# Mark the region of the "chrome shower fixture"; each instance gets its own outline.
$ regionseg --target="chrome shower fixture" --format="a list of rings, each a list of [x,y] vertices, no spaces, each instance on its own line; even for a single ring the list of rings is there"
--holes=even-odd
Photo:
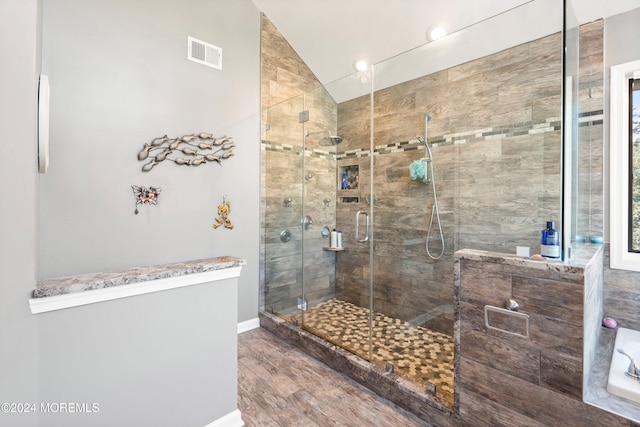
[[[314,132],[306,132],[305,137],[315,134],[327,134],[327,136],[323,138],[318,141],[319,145],[324,146],[334,146],[339,144],[343,142],[343,138],[337,135],[333,135],[328,131],[316,131]]]
[[[425,156],[421,159],[424,163],[425,169],[425,174],[423,180],[424,183],[432,183],[433,199],[432,210],[425,245],[427,256],[434,260],[438,260],[444,255],[445,247],[445,243],[440,216],[436,190],[433,157],[428,140],[428,122],[432,119],[432,115],[428,111],[425,115],[424,132],[424,137],[417,136],[418,141],[425,146]],[[439,254],[437,255],[432,254],[430,250],[430,243],[432,230],[434,226],[434,217],[436,220],[436,225],[438,230],[439,240],[441,245]]]
[[[424,166],[425,172],[424,176],[422,180],[426,185],[432,182],[433,173],[432,172],[432,164],[431,166],[432,158],[432,154],[429,145],[425,139],[421,136],[417,136],[418,141],[425,146],[425,157],[419,159],[424,162]]]

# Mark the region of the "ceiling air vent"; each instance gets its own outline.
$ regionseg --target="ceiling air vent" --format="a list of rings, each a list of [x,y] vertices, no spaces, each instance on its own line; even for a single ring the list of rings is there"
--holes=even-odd
[[[222,68],[222,49],[219,47],[188,36],[188,60],[192,61],[214,68],[221,70]]]

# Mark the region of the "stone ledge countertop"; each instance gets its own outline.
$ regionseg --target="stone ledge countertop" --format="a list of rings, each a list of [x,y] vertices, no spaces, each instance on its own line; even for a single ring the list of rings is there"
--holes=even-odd
[[[490,262],[498,264],[502,264],[563,273],[575,273],[584,269],[594,258],[598,251],[602,248],[602,244],[593,244],[589,243],[573,247],[573,255],[571,260],[562,262],[553,260],[537,260],[530,257],[519,257],[514,254],[468,249],[462,249],[455,252],[455,258],[475,261]]]
[[[223,256],[214,258],[134,268],[122,271],[92,273],[47,279],[36,282],[36,288],[33,292],[32,298],[40,298],[86,291],[168,278],[200,273],[246,265],[246,260],[229,256]]]

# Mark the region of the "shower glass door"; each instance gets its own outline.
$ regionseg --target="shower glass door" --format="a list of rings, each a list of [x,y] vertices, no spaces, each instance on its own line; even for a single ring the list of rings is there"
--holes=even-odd
[[[303,240],[301,220],[304,216],[303,192],[304,168],[303,146],[304,142],[304,124],[299,121],[299,113],[304,110],[304,95],[300,95],[265,109],[262,116],[263,129],[262,140],[264,204],[264,288],[264,306],[266,310],[285,318],[293,320],[299,317],[302,308],[303,282]]]
[[[454,225],[453,207],[455,174],[453,144],[442,145],[442,136],[447,122],[429,109],[429,101],[434,95],[431,86],[434,76],[428,75],[416,78],[401,84],[385,87],[384,83],[388,74],[393,71],[399,58],[394,58],[375,65],[374,84],[373,98],[372,179],[370,200],[373,221],[372,242],[372,297],[373,363],[393,372],[422,393],[429,394],[447,407],[453,407],[454,291],[453,283]]]
[[[303,313],[303,328],[324,339],[365,359],[370,360],[370,338],[371,334],[369,306],[370,285],[369,276],[369,242],[366,238],[368,206],[365,200],[368,187],[369,165],[370,140],[368,135],[369,113],[367,107],[359,119],[367,124],[364,129],[360,123],[354,128],[352,123],[340,124],[340,109],[349,108],[349,103],[342,105],[332,98],[326,88],[322,86],[305,94],[305,108],[309,113],[309,119],[305,124],[305,155],[304,204],[305,214],[313,219],[313,225],[303,232],[304,266],[304,298],[308,307]],[[337,84],[365,86],[363,92],[365,100],[369,98],[370,84],[368,80],[363,81],[347,78]],[[329,237],[334,230],[342,236],[340,245]]]
[[[367,360],[371,360],[371,246],[371,206],[369,200],[371,181],[371,71],[347,76],[309,94],[307,106],[310,110],[306,143],[305,170],[314,176],[305,183],[306,205],[309,213],[315,208],[313,229],[305,242],[305,294],[310,306],[304,313],[304,329]],[[342,232],[342,245],[332,245],[330,237],[321,237],[324,226],[330,231]],[[328,93],[338,88],[348,91],[350,95],[342,99],[334,99]],[[319,215],[319,221],[315,222],[315,215]]]
[[[335,176],[337,141],[337,105],[322,85],[318,84],[316,88],[304,94],[303,125],[304,123],[303,174],[302,186],[303,196],[303,207],[302,248],[303,256],[302,271],[303,293],[302,327],[327,340],[333,341],[332,335],[328,333],[328,319],[325,313],[335,295],[335,268],[337,252],[330,249],[330,234],[336,227],[336,192],[337,184]]]

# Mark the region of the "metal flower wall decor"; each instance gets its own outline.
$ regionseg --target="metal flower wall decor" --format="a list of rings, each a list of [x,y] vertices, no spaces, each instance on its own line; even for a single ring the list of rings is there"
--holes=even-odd
[[[138,205],[142,204],[157,205],[159,193],[163,190],[158,187],[154,187],[150,186],[149,188],[142,186],[138,186],[132,185],[133,194],[136,200],[135,211],[133,212],[137,215],[139,212]]]
[[[232,149],[235,145],[233,138],[225,136],[217,138],[209,133],[194,134],[196,133],[174,138],[170,138],[166,135],[152,140],[151,143],[145,143],[142,150],[138,154],[138,160],[141,161],[149,160],[142,168],[143,173],[151,170],[160,163],[167,160],[179,165],[196,166],[206,163],[214,162],[222,165],[222,161],[234,155]]]

